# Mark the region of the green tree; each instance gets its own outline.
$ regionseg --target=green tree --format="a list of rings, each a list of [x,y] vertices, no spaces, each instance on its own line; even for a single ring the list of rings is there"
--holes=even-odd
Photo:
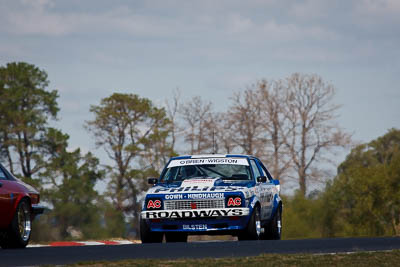
[[[79,148],[71,152],[67,152],[69,136],[55,129],[50,128],[45,137],[46,142],[43,144],[44,148],[51,157],[40,174],[47,189],[42,190],[42,198],[51,205],[52,210],[48,215],[49,219],[55,221],[55,226],[58,230],[59,238],[66,239],[73,237],[75,231],[75,238],[101,238],[102,229],[101,224],[102,209],[99,202],[101,199],[94,187],[97,181],[104,177],[104,171],[98,169],[99,161],[90,152],[82,156]]]
[[[1,154],[6,160],[12,173],[20,176],[32,183],[35,175],[43,168],[46,155],[42,148],[49,118],[55,119],[59,110],[57,103],[58,94],[56,90],[48,91],[46,89],[49,83],[46,72],[33,65],[22,62],[14,63],[9,63],[4,67],[0,67],[0,134]],[[39,185],[38,180],[34,184]]]
[[[140,194],[147,188],[146,177],[156,175],[159,170],[158,168],[163,165],[172,152],[171,145],[166,141],[169,135],[170,123],[166,116],[165,110],[154,106],[151,101],[133,94],[123,94],[115,93],[109,97],[102,99],[100,105],[96,106],[91,106],[90,110],[95,116],[94,120],[88,121],[86,124],[87,129],[94,135],[97,147],[103,147],[109,158],[113,161],[114,165],[107,165],[110,176],[110,181],[108,185],[108,196],[111,198],[116,209],[120,211],[132,214],[135,225],[138,226],[137,224],[141,207],[139,201]]]
[[[104,200],[102,206],[104,209],[104,228],[105,237],[125,237],[126,235],[126,227],[125,220],[123,212],[116,210],[112,204],[108,201]]]
[[[331,236],[395,235],[400,235],[400,131],[392,128],[387,134],[367,144],[360,145],[353,149],[346,159],[338,168],[338,175],[333,182],[328,185],[324,199],[325,206],[324,235]]]
[[[71,233],[77,234],[84,238],[99,238],[104,235],[116,233],[113,225],[124,222],[117,213],[108,212],[102,198],[94,188],[96,182],[104,176],[104,171],[100,170],[98,160],[90,153],[82,155],[79,149],[69,152],[68,147],[68,135],[48,126],[49,118],[56,119],[59,110],[57,102],[58,94],[56,90],[50,91],[46,90],[49,84],[46,72],[31,64],[20,62],[0,66],[0,157],[7,162],[12,173],[40,189],[42,198],[51,208],[35,222],[35,229],[33,239],[47,241],[72,238]],[[121,227],[123,233],[125,227]]]

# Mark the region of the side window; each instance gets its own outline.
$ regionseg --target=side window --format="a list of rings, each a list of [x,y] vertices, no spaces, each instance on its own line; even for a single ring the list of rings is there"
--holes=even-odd
[[[261,169],[262,175],[267,177],[269,179],[267,180],[271,180],[273,179],[272,177],[264,165],[260,162],[259,163],[260,167],[261,165]]]
[[[267,175],[264,169],[265,168],[261,168],[261,175],[267,177]]]
[[[0,180],[7,180],[7,177],[1,167],[0,169]]]
[[[257,166],[254,160],[250,160],[251,166],[253,170],[254,176],[255,174],[255,179],[257,179],[257,177],[261,176],[261,175]]]

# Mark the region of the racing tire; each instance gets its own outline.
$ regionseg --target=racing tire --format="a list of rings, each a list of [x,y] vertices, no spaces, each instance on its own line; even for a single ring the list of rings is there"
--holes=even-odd
[[[261,222],[260,211],[259,207],[256,207],[253,212],[246,228],[239,233],[238,238],[239,241],[248,240],[256,240],[260,239],[261,231]]]
[[[0,247],[4,249],[13,248],[25,248],[29,242],[31,235],[31,224],[32,226],[31,218],[31,214],[30,203],[24,199],[19,202],[13,218],[8,230],[5,231],[0,237]]]
[[[142,243],[162,243],[163,237],[163,233],[157,232],[152,232],[149,227],[145,220],[141,219],[140,220],[140,235]]]
[[[179,233],[175,232],[173,233],[167,233],[165,234],[166,240],[167,243],[174,242],[183,242],[183,243],[187,242],[188,236],[188,234],[184,233]]]
[[[261,237],[261,239],[268,240],[280,240],[281,238],[282,227],[282,223],[281,208],[278,208],[273,218],[270,222],[266,227],[265,232]]]

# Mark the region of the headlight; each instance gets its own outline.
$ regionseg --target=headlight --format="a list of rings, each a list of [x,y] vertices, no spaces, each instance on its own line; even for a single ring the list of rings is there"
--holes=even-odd
[[[33,204],[38,204],[40,201],[40,195],[38,194],[31,193],[29,194],[30,196],[32,205]]]

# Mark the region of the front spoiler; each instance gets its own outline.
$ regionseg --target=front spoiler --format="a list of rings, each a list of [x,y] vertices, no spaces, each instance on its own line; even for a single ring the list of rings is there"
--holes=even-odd
[[[181,210],[160,210],[146,211],[142,211],[141,214],[142,219],[195,219],[206,218],[221,217],[244,216],[248,216],[250,211],[249,212],[249,208],[222,208],[218,209],[203,209]]]

